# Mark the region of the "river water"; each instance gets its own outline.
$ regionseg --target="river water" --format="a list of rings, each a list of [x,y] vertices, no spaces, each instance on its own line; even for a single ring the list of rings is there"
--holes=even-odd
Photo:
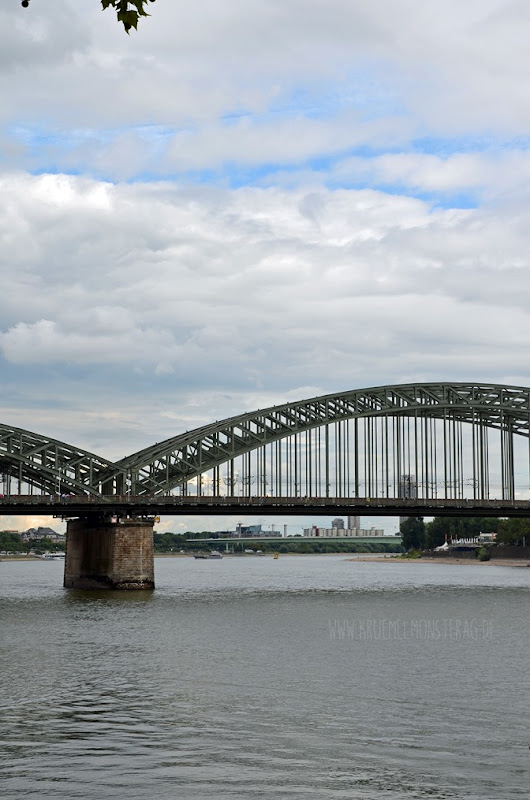
[[[228,557],[218,561],[172,558],[156,560],[157,589],[152,593],[80,592],[62,589],[61,562],[0,562],[1,695],[0,700],[0,794],[4,800],[24,798],[169,798],[198,799],[362,798],[366,800],[408,798],[506,800],[530,796],[530,706],[528,686],[530,569],[486,564],[459,565],[352,561],[343,556]]]

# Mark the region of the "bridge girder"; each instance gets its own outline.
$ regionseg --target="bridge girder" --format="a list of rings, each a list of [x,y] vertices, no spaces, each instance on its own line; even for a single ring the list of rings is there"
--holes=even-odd
[[[77,494],[123,494],[129,489],[134,495],[153,495],[162,494],[238,457],[291,436],[342,421],[380,417],[411,417],[454,420],[471,423],[479,421],[481,425],[526,437],[530,436],[530,388],[483,383],[412,383],[353,390],[270,407],[224,419],[186,432],[132,454],[118,462],[112,462],[92,453],[23,429],[0,424],[0,470],[16,481],[23,482],[50,493],[60,490]]]
[[[25,483],[46,493],[99,494],[103,486],[110,486],[114,477],[121,472],[114,467],[113,463],[94,454],[52,438],[19,428],[0,424],[0,471],[8,482],[14,482],[19,485]]]
[[[136,493],[156,494],[165,492],[210,470],[249,452],[290,436],[340,421],[388,416],[414,416],[456,420],[472,423],[478,420],[487,427],[506,430],[528,438],[530,431],[530,388],[487,384],[451,383],[415,383],[354,390],[267,408],[218,421],[187,432],[140,451],[120,461],[116,466],[133,476],[133,483]]]

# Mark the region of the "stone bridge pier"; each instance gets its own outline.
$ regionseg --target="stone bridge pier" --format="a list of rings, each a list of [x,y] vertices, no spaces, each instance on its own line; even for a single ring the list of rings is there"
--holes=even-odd
[[[154,566],[153,521],[142,518],[122,518],[94,515],[70,520],[67,524],[64,587],[78,589],[102,589],[135,590],[154,589]]]

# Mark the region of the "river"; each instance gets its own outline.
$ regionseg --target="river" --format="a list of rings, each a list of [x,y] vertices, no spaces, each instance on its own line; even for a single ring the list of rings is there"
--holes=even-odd
[[[522,567],[355,561],[341,556],[225,557],[218,561],[171,558],[156,560],[157,589],[151,593],[80,592],[63,590],[61,562],[0,562],[1,697],[0,702],[0,776],[3,800],[38,797],[95,800],[113,798],[275,800],[286,798],[350,799],[453,798],[460,800],[505,800],[528,797],[530,782],[530,705],[528,687],[530,569]]]

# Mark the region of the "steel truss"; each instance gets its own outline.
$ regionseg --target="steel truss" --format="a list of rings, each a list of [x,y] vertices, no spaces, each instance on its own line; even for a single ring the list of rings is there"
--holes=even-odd
[[[360,389],[277,406],[218,421],[161,442],[114,463],[69,445],[19,429],[0,425],[0,464],[5,486],[12,492],[13,482],[46,493],[58,490],[75,494],[153,496],[174,494],[202,496],[297,497],[464,498],[487,499],[492,495],[512,499],[530,486],[530,389],[503,385],[456,383],[422,383]]]
[[[109,484],[109,478],[115,471],[113,463],[87,451],[73,447],[60,441],[18,428],[0,424],[0,471],[3,481],[3,494],[21,494],[23,487],[50,494],[100,494]]]

